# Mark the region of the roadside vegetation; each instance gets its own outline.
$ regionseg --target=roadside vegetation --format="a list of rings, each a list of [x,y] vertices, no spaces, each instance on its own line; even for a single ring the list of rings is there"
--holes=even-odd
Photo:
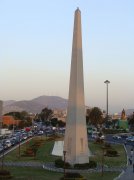
[[[101,165],[102,163],[102,157],[104,157],[104,162],[103,160],[104,165],[108,166],[109,167],[125,166],[127,162],[126,152],[125,151],[123,146],[118,144],[110,145],[109,145],[110,147],[109,148],[104,145],[106,144],[94,143],[96,142],[91,142],[89,143],[89,147],[92,153],[93,152],[94,152],[93,156],[90,157],[90,160],[94,160],[95,161],[99,164]],[[107,156],[107,154],[106,154],[108,150],[112,150],[111,151],[117,152],[117,155],[115,152],[115,155]]]
[[[54,144],[55,140],[61,140],[64,138],[60,137],[55,136],[51,137],[47,137],[49,138],[43,137],[37,137],[33,138],[30,142],[24,143],[26,144],[21,145],[20,150],[20,157],[18,156],[19,152],[19,148],[16,149],[4,157],[5,161],[22,161],[27,162],[25,161],[46,162],[53,162],[59,157],[55,156],[52,156],[51,154]],[[102,147],[104,147],[104,144],[103,144],[91,142],[89,144],[89,149],[94,153],[93,156],[90,157],[90,160],[92,160],[100,164],[102,163],[102,158],[104,152],[104,163],[104,164],[110,167],[117,166],[125,166],[126,164],[127,159],[126,158],[126,154],[124,149],[122,145],[111,145],[110,147],[116,151],[117,151],[118,155],[119,156],[111,157],[105,156],[106,150],[106,148],[103,153],[103,151]],[[35,152],[32,152],[32,147],[37,148],[36,150],[36,154],[33,153]],[[28,153],[31,153],[30,155],[24,156],[24,153],[26,153],[26,151],[31,151]],[[36,143],[36,147],[35,145]],[[31,155],[32,154],[32,157]]]

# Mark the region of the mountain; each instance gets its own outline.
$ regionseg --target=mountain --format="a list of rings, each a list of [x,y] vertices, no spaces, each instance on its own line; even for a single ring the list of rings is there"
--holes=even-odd
[[[59,109],[63,110],[67,108],[67,100],[63,98],[56,96],[42,96],[38,97],[34,99],[30,100],[16,101],[13,100],[9,101],[5,101],[4,103],[3,112],[4,114],[12,111],[25,111],[33,113],[40,113],[43,108],[47,107],[53,109]]]
[[[3,102],[3,106],[7,106],[12,104],[16,101],[14,100],[7,100],[9,101],[5,101]]]
[[[39,97],[34,99],[31,101],[39,104],[41,104],[46,107],[46,106],[53,109],[66,109],[67,107],[67,100],[63,98],[56,96],[41,96]]]
[[[134,110],[134,109],[127,109],[126,111],[125,109],[126,115],[130,115],[133,114]]]

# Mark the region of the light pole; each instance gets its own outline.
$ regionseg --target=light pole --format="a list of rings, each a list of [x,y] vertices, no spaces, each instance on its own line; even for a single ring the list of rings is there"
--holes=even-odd
[[[65,172],[66,174],[65,169],[66,157],[66,151],[63,151],[64,159],[64,180],[65,178]]]
[[[108,122],[108,84],[111,82],[107,80],[103,82],[106,84],[106,119]]]
[[[20,158],[20,136],[19,134],[19,139],[18,152],[18,158]]]
[[[3,140],[2,146],[3,144],[2,157],[2,164],[1,162],[2,166],[2,171],[4,167],[4,157],[5,153],[4,150],[5,146],[5,142]]]
[[[101,176],[103,176],[104,172],[104,155],[105,147],[102,147],[102,169]]]

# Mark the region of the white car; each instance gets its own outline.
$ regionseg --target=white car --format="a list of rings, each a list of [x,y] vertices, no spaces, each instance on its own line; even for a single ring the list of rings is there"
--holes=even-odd
[[[10,146],[12,145],[10,140],[6,140],[4,144],[8,147],[12,147]]]
[[[126,141],[130,142],[134,142],[134,136],[128,136],[130,137],[126,138]]]
[[[101,138],[99,139],[104,140],[105,138],[105,136],[103,135],[99,137]]]
[[[38,133],[38,135],[43,135],[44,133],[41,129]]]
[[[122,139],[121,136],[117,135],[114,135],[113,138],[114,139],[118,140]]]
[[[98,134],[98,132],[93,132],[92,134],[92,138],[96,138],[95,139],[99,137]]]

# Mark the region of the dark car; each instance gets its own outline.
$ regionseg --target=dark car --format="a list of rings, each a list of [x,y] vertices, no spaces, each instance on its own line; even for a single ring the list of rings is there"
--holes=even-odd
[[[12,146],[16,145],[17,143],[18,142],[14,139],[11,139],[10,141]]]
[[[2,144],[0,144],[0,154],[4,149],[4,148]]]

